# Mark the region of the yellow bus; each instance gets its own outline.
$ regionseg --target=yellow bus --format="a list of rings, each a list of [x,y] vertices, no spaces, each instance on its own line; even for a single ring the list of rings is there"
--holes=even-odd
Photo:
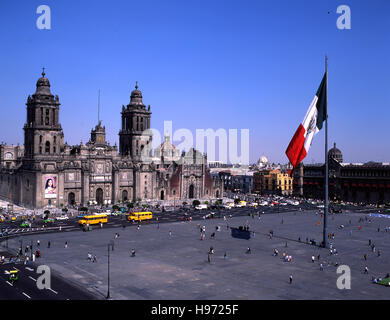
[[[89,215],[84,216],[78,220],[79,225],[90,225],[103,223],[107,223],[107,215],[105,214],[99,214],[95,215]]]
[[[152,217],[152,212],[133,212],[128,214],[127,219],[130,221],[138,221],[147,220],[151,220],[153,216]]]

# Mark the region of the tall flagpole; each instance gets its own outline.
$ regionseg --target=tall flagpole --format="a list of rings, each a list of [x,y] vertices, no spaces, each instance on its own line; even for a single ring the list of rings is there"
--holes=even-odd
[[[323,234],[323,243],[325,248],[328,248],[328,67],[327,62],[328,58],[326,54],[325,58],[325,62],[326,82],[326,102],[325,135],[325,194],[324,211]]]

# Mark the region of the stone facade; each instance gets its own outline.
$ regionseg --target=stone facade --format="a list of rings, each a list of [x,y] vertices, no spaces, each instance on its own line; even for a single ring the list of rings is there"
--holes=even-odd
[[[119,151],[117,145],[111,146],[106,140],[105,127],[99,122],[91,132],[90,140],[85,144],[70,146],[64,142],[64,135],[60,122],[60,107],[59,98],[51,94],[49,81],[43,72],[36,86],[36,92],[27,98],[27,119],[24,129],[24,146],[16,146],[0,145],[0,196],[17,204],[32,208],[56,207],[74,205],[84,205],[92,203],[103,204],[110,204],[122,201],[155,200],[211,199],[223,197],[223,181],[211,177],[207,164],[207,157],[192,149],[180,155],[178,150],[170,143],[169,137],[155,150],[151,150],[152,138],[150,127],[151,114],[150,107],[143,104],[142,92],[137,87],[131,93],[130,102],[126,107],[122,106],[122,125],[119,135]]]
[[[390,163],[384,163],[369,162],[365,163],[348,163],[342,162],[343,157],[341,151],[335,147],[328,151],[329,174],[329,199],[334,200],[339,200],[351,202],[359,202],[377,204],[390,203]],[[324,199],[325,164],[304,164],[302,162],[294,173],[294,191],[295,195],[310,198]]]

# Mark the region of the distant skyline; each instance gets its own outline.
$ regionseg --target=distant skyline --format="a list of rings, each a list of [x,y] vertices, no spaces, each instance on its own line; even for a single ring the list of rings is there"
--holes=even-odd
[[[15,1],[3,0],[0,6],[0,27],[2,31],[0,94],[2,113],[0,120],[0,140],[10,144],[23,144],[23,126],[26,120],[26,98],[35,92],[35,85],[44,67],[54,95],[60,95],[60,122],[64,131],[65,141],[72,145],[89,141],[91,129],[97,124],[98,89],[100,89],[100,118],[105,126],[109,143],[118,145],[122,105],[126,105],[137,80],[145,105],[151,105],[152,117],[151,126],[163,133],[164,120],[173,120],[173,129],[186,128],[195,133],[195,129],[250,129],[250,162],[254,163],[264,154],[270,162],[288,163],[285,151],[298,125],[302,120],[323,76],[325,53],[329,58],[329,149],[336,142],[346,162],[390,162],[390,142],[388,130],[390,116],[389,63],[390,35],[390,1],[281,1],[244,0],[156,1],[53,1]],[[305,163],[324,162],[324,134],[323,129],[314,139]],[[351,30],[340,30],[336,28],[337,7],[343,3],[351,7]],[[37,7],[43,3],[51,7],[51,30],[40,30],[36,27]]]

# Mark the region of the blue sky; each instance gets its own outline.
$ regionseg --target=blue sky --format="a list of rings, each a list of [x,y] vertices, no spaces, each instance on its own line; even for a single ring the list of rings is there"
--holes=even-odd
[[[306,0],[288,1],[208,0],[164,1],[156,0],[98,1],[50,0],[42,1],[2,0],[0,6],[1,51],[0,98],[1,103],[0,140],[10,144],[23,143],[23,128],[26,118],[26,98],[33,93],[43,65],[52,87],[52,93],[59,95],[61,104],[60,119],[67,143],[75,144],[88,141],[91,129],[97,123],[97,91],[101,89],[101,117],[106,127],[108,140],[113,144],[118,141],[121,105],[127,105],[136,80],[143,93],[145,105],[152,105],[152,126],[163,132],[163,120],[173,120],[173,130],[181,128],[195,129],[246,128],[250,129],[250,161],[256,161],[263,153],[273,162],[287,162],[285,150],[298,125],[302,120],[321,80],[324,70],[324,54],[329,55],[329,145],[336,141],[347,162],[390,161],[389,123],[390,25],[390,1],[313,1]],[[340,30],[336,28],[337,7],[343,4],[349,5],[351,10],[352,30]],[[40,30],[36,28],[37,7],[43,3],[51,7],[51,30]],[[324,159],[324,135],[322,130],[316,137],[305,162],[318,162]]]

